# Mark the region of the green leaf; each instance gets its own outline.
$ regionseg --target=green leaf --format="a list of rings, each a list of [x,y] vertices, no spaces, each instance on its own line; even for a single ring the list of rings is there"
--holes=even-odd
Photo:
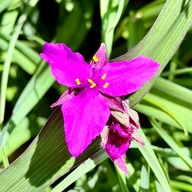
[[[147,162],[154,173],[162,188],[167,192],[172,191],[170,187],[169,180],[164,172],[164,171],[161,166],[152,148],[152,147],[148,141],[146,137],[142,131],[143,130],[139,130],[139,132],[142,136],[143,140],[144,138],[145,145],[144,147],[139,145],[140,144],[136,143],[137,146]]]
[[[87,33],[91,27],[91,22],[93,14],[93,9],[96,1],[94,0],[91,1],[87,0],[84,0],[80,1],[70,2],[73,4],[73,8],[70,12],[70,14],[66,15],[64,19],[63,16],[63,12],[61,12],[60,17],[60,22],[58,26],[56,37],[56,41],[59,42],[65,42],[65,44],[69,45],[72,50],[77,50],[83,41]],[[62,4],[61,5],[61,10],[64,8]]]
[[[15,47],[13,54],[13,56],[12,60],[13,60],[26,72],[30,74],[32,74],[34,73],[38,63],[39,63],[41,59],[40,60],[39,54],[27,46],[26,44],[19,41],[17,41]],[[9,44],[10,38],[11,37],[3,33],[0,33],[0,49],[3,49],[1,50],[6,51]]]
[[[190,121],[190,118],[191,110],[184,107],[176,104],[167,100],[157,96],[150,93],[145,96],[147,97],[144,97],[144,100],[150,103],[151,103],[161,109],[161,110],[166,112],[169,116],[173,118],[184,131],[185,135],[188,135],[187,129],[191,126],[189,125]]]
[[[0,13],[4,11],[5,9],[10,8],[14,5],[15,6],[20,6],[21,2],[21,0],[2,0],[4,1],[0,2]]]
[[[174,140],[162,127],[157,121],[153,120],[151,120],[151,125],[152,123],[153,127],[164,140],[178,155],[182,160],[183,158],[183,160],[192,170],[192,160],[188,154],[186,154],[186,152],[180,147],[178,145]]]
[[[172,166],[179,170],[187,171],[191,171],[191,168],[187,165],[183,159],[179,157],[177,153],[170,148],[164,148],[154,147],[156,153],[166,159],[166,161],[170,163]],[[188,149],[183,147],[183,148],[180,149],[184,152],[183,153],[190,155],[188,154],[190,154],[190,150],[189,152]]]
[[[101,162],[107,158],[108,158],[107,154],[101,149],[95,153],[84,162],[80,165],[71,173],[61,182],[56,186],[52,189],[52,192],[61,192],[71,184],[76,181],[79,177],[88,172],[92,169],[97,165],[101,163]]]
[[[10,119],[5,126],[3,130],[0,134],[0,149],[2,148],[9,138],[9,136],[15,127],[20,124],[20,123],[23,119],[34,106],[42,97],[48,89],[53,84],[54,80],[50,73],[49,67],[43,62],[39,67],[37,71],[30,81],[27,85],[25,89],[19,98],[13,110],[13,113]]]
[[[136,109],[142,113],[166,123],[175,127],[181,128],[185,131],[185,135],[188,132],[192,132],[190,123],[191,115],[192,102],[190,98],[192,97],[192,91],[186,88],[169,81],[162,78],[159,78],[156,83],[154,87],[151,89],[151,93],[147,95],[146,96],[140,104],[135,107]],[[146,100],[149,105],[146,105]]]
[[[168,0],[162,10],[157,19],[155,23],[151,29],[141,42],[137,44],[134,48],[127,53],[117,58],[119,61],[133,58],[139,55],[144,55],[149,57],[157,61],[161,65],[159,72],[155,75],[153,79],[147,83],[138,91],[130,96],[129,99],[132,106],[136,105],[149,90],[168,62],[172,57],[185,36],[185,35],[190,27],[192,22],[192,1],[187,1],[183,2],[183,1]]]
[[[36,191],[42,191],[53,182],[71,169],[77,166],[85,161],[89,157],[95,153],[93,152],[99,149],[98,140],[97,140],[86,150],[84,154],[75,159],[71,157],[68,151],[67,146],[64,139],[63,124],[63,120],[60,108],[57,108],[53,113],[49,119],[46,125],[45,124],[46,129],[43,129],[32,143],[29,148],[22,156],[22,158],[18,158],[13,164],[3,171],[1,172],[0,177],[1,183],[0,187],[0,191],[4,192],[7,191],[11,192],[18,191],[29,191],[27,190]],[[88,161],[89,166],[87,167],[87,171],[94,167],[94,158],[96,159],[96,164],[100,162],[98,158],[102,158],[96,155],[92,160]],[[17,175],[15,176],[10,179],[10,175]],[[102,157],[105,158],[105,155]]]
[[[129,191],[126,184],[126,178],[125,173],[116,166],[115,166],[117,174],[118,179],[120,186],[122,192],[129,192]]]
[[[151,89],[151,93],[155,93],[155,94],[167,99],[175,102],[176,103],[186,107],[190,109],[192,108],[192,99],[191,101],[192,95],[192,90],[186,88],[175,83],[162,78],[158,78],[158,79],[155,84],[153,88]]]
[[[191,183],[185,183],[180,181],[172,180],[171,183],[172,186],[176,189],[180,191],[187,191],[191,192]]]
[[[150,174],[150,170],[149,167],[148,169],[146,165],[142,165],[141,172],[141,184],[140,189],[141,191],[145,191],[149,190],[150,179],[150,175],[149,172]]]
[[[156,179],[155,183],[157,191],[158,192],[165,192],[165,191],[158,181]]]
[[[7,55],[4,64],[4,69],[2,75],[1,85],[0,100],[0,124],[2,124],[4,120],[5,107],[6,99],[6,92],[8,80],[9,75],[9,71],[11,63],[12,56],[14,51],[15,45],[21,31],[21,29],[25,21],[26,21],[27,15],[25,12],[23,15],[21,15],[19,19],[15,28],[15,30],[10,41],[9,46],[7,51]]]
[[[124,6],[128,3],[124,0],[119,1],[117,0],[107,0],[103,1],[101,0],[100,3],[100,8],[102,23],[102,40],[106,45],[108,53],[108,55],[110,55],[112,48],[114,32],[116,26],[123,12]]]

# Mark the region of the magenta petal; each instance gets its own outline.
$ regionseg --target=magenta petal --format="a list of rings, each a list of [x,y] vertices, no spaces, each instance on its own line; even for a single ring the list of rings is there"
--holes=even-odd
[[[102,68],[106,63],[108,63],[107,51],[106,47],[104,43],[102,43],[100,47],[96,53],[95,55],[98,59],[98,62],[94,62],[93,59],[90,63],[90,64],[92,67],[96,67],[98,69]]]
[[[109,84],[106,89],[102,86],[99,87],[99,90],[108,95],[113,96],[120,96],[129,94],[139,89],[148,81],[154,76],[157,71],[160,65],[153,60],[149,58],[142,56],[141,56],[129,61],[115,62],[108,63],[103,67],[102,74],[106,74],[106,78],[104,82],[108,82]]]
[[[113,160],[117,159],[124,154],[125,154],[128,149],[130,145],[130,141],[132,140],[132,136],[131,135],[128,131],[128,128],[126,127],[122,127],[118,124],[113,124],[109,126],[108,138],[106,144],[104,144],[102,145],[108,154],[111,158]]]
[[[112,133],[108,126],[105,126],[101,134],[101,145],[106,151],[110,157],[119,168],[127,174],[128,172],[126,165],[126,155],[125,153],[126,151],[123,152],[123,154],[119,154],[118,152],[118,144],[117,146],[118,140],[119,138],[117,133],[112,131]],[[110,138],[112,135],[117,136],[117,141],[115,142]],[[115,158],[114,157],[113,153],[116,153]],[[121,145],[121,144],[119,145],[120,147]],[[115,137],[114,138],[115,140]],[[127,151],[127,148],[126,149]]]
[[[69,91],[69,89],[67,89],[56,102],[51,105],[51,107],[53,107],[57,106],[62,105],[68,100],[73,97],[74,97],[74,92]]]
[[[130,145],[129,141],[126,142],[121,144],[117,142],[116,144],[109,143],[107,144],[105,149],[108,154],[112,160],[118,159],[121,155],[125,154],[128,149]],[[116,145],[120,145],[119,147]]]
[[[126,164],[126,155],[125,154],[119,157],[119,158],[114,160],[114,163],[123,171],[127,174],[128,174],[128,170]]]
[[[66,139],[70,153],[75,157],[76,157],[82,153],[92,141],[93,139],[101,133],[109,117],[110,113],[109,109],[102,96],[103,95],[100,95],[98,91],[94,89],[91,90],[89,89],[83,91],[76,96],[72,98],[65,102],[65,103],[62,107],[63,117],[64,115],[64,121],[65,133]]]
[[[112,97],[105,95],[103,95],[104,98],[106,102],[110,109],[117,111],[125,112],[124,111],[124,109],[122,105],[122,99],[119,97]]]
[[[50,64],[52,74],[58,82],[59,83],[66,86],[73,87],[84,86],[82,85],[87,84],[87,78],[89,78],[91,74],[91,70],[89,66],[84,60],[84,59],[81,54],[72,52],[73,51],[64,44],[60,43],[45,43],[43,48],[43,52],[40,55],[46,62]],[[76,80],[77,78],[82,83],[79,85],[77,85]]]

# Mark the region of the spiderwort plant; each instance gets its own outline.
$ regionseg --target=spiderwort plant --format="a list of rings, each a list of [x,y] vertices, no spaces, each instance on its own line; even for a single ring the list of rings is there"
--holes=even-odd
[[[93,57],[89,65],[87,64],[81,54],[74,52],[64,44],[52,43],[45,43],[42,51],[41,56],[46,62],[50,64],[51,72],[54,77],[59,84],[69,87],[69,88],[53,106],[62,105],[61,108],[64,119],[65,136],[68,148],[72,156],[76,157],[82,153],[92,141],[96,137],[100,135],[108,120],[110,115],[110,108],[118,108],[118,103],[116,98],[135,92],[143,86],[143,84],[150,80],[157,71],[159,66],[155,61],[147,57],[141,56],[129,61],[125,61],[117,62],[108,60],[107,55],[106,46],[102,43],[99,49]],[[117,130],[122,128],[118,126],[118,125],[113,125],[109,128]]]

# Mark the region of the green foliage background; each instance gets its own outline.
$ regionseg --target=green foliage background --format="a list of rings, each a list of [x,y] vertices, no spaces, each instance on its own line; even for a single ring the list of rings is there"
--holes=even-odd
[[[0,88],[0,192],[31,191],[126,191],[163,191],[168,192],[191,191],[192,185],[192,150],[191,146],[192,136],[192,64],[192,32],[191,28],[192,20],[192,1],[188,0],[133,0],[102,0],[98,1],[94,0],[0,0],[0,73],[1,77]],[[77,159],[72,158],[68,152],[63,135],[63,123],[60,109],[56,108],[54,112],[49,106],[56,101],[66,88],[58,85],[50,74],[49,66],[40,59],[39,54],[45,41],[64,42],[75,51],[80,52],[88,62],[102,41],[106,43],[110,58],[116,60],[130,59],[140,55],[145,55],[154,59],[160,63],[161,67],[157,75],[141,89],[129,97],[130,103],[139,113],[141,126],[140,133],[145,141],[145,147],[141,147],[134,140],[127,154],[127,165],[130,173],[126,176],[112,163],[103,150],[99,146],[99,139],[95,140],[91,146]]]

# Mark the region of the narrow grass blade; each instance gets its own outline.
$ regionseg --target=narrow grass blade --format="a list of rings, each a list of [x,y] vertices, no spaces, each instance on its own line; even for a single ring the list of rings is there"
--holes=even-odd
[[[139,55],[144,55],[149,57],[155,60],[160,63],[161,67],[159,71],[153,79],[144,86],[138,91],[129,97],[130,102],[132,107],[139,102],[143,96],[147,93],[154,83],[161,72],[168,62],[172,57],[185,36],[191,25],[192,21],[192,1],[182,1],[168,0],[162,10],[154,25],[142,41],[129,52],[115,59],[116,60],[121,60],[130,59],[135,57]]]
[[[153,171],[157,179],[161,185],[165,192],[171,192],[172,191],[170,186],[169,181],[156,156],[152,148],[152,147],[148,141],[144,134],[140,129],[139,131],[140,133],[145,142],[145,146],[143,147],[138,144],[136,144],[142,154],[149,165]]]
[[[159,123],[153,119],[152,118],[151,123],[153,126],[153,127],[164,140],[178,155],[182,160],[183,158],[183,160],[192,170],[192,159],[186,154],[184,150],[181,149],[170,135],[164,130],[163,129]]]
[[[97,165],[101,163],[101,162],[107,158],[108,158],[107,154],[101,149],[100,150],[96,152],[84,162],[80,165],[72,172],[62,181],[56,186],[53,188],[51,192],[61,192],[74,182],[82,175],[88,172],[92,169]]]
[[[0,185],[0,191],[3,192],[10,191],[8,192],[23,191],[42,191],[57,179],[77,166],[82,163],[89,157],[95,153],[99,149],[98,140],[97,140],[87,149],[83,155],[75,159],[69,154],[67,146],[65,142],[63,128],[63,120],[60,108],[57,108],[54,112],[43,129],[42,130],[29,147],[27,151],[22,155],[22,158],[18,158],[14,163],[0,173],[0,180],[3,185]],[[93,160],[90,160],[90,166],[95,166]],[[94,160],[98,163],[101,159]],[[18,175],[15,177],[11,177],[11,175]]]

